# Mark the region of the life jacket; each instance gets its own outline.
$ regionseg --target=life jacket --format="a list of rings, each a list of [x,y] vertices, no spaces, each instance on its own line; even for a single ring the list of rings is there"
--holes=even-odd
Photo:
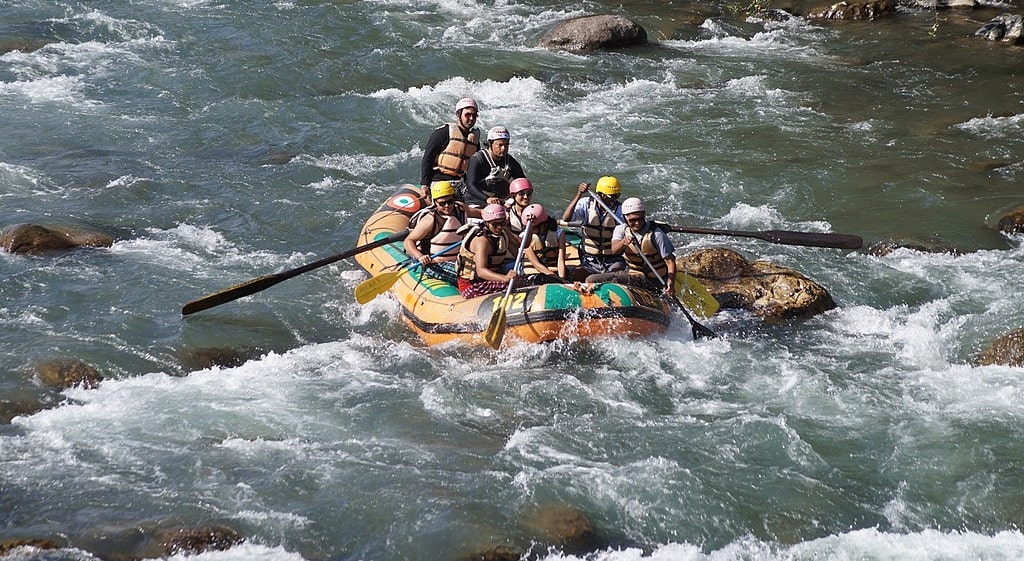
[[[656,276],[650,270],[640,252],[646,257],[662,280],[667,279],[668,270],[666,261],[661,255],[660,251],[653,241],[656,225],[648,222],[647,227],[647,232],[641,235],[638,241],[626,246],[624,256],[631,270],[640,272],[650,279],[657,280]]]
[[[506,208],[509,226],[512,232],[518,235],[525,229],[525,225],[522,219],[521,214],[525,207],[521,209],[518,209],[516,204],[514,203]]]
[[[495,197],[502,199],[509,196],[508,191],[511,179],[511,171],[510,158],[508,154],[504,157],[504,165],[498,166],[489,149],[483,151],[483,155],[490,167],[489,173],[484,180],[484,184],[481,190],[487,197]]]
[[[547,221],[547,232],[542,236],[536,231],[532,233],[532,239],[530,245],[540,261],[549,269],[556,270],[558,263],[558,256],[560,247],[557,229],[557,221],[550,217]],[[524,273],[530,274],[539,273],[529,260],[523,260]]]
[[[474,230],[465,238],[459,252],[458,276],[471,282],[479,280],[476,269],[475,254],[470,248],[474,239],[479,236],[484,236],[489,243],[488,268],[494,271],[501,271],[504,261],[509,258],[508,237],[503,233],[494,236],[485,226]]]
[[[603,208],[599,207],[596,201],[591,200],[587,212],[587,220],[582,224],[583,240],[583,249],[586,254],[597,257],[611,256],[611,243],[613,231],[618,222],[613,214],[604,212]]]
[[[442,215],[435,206],[431,205],[419,211],[410,218],[409,229],[413,229],[419,221],[428,215],[433,215],[433,223],[430,235],[418,241],[418,249],[425,255],[433,255],[447,248],[456,242],[462,240],[462,236],[458,231],[466,222],[466,216],[464,210],[456,204],[454,215]],[[458,247],[448,249],[446,253],[434,258],[436,262],[454,261],[458,256]]]
[[[459,178],[465,174],[470,157],[479,149],[480,129],[475,127],[470,130],[468,134],[464,134],[462,129],[455,123],[448,123],[449,141],[447,145],[438,156],[434,167],[436,171]]]

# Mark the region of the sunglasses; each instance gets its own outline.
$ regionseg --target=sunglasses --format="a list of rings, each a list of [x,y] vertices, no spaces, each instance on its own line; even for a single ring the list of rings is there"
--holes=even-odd
[[[435,198],[434,203],[439,206],[449,206],[454,204],[455,202],[454,198],[448,198],[446,199],[436,199]]]
[[[474,118],[478,116],[478,113],[474,112],[463,112],[463,114],[462,115],[466,117],[472,117]]]
[[[532,190],[527,190],[525,191],[521,191],[516,193],[517,196],[523,196],[528,197],[532,196],[533,192]]]
[[[627,218],[626,220],[627,224],[634,225],[643,223],[643,219],[639,218]]]

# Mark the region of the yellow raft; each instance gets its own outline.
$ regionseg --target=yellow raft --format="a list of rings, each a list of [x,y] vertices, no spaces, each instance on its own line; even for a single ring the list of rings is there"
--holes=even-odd
[[[571,284],[549,284],[515,289],[511,294],[504,341],[545,342],[564,339],[574,340],[610,336],[641,336],[666,331],[670,321],[670,310],[662,299],[646,290],[615,283],[603,283],[588,287]],[[463,298],[456,287],[448,283],[421,275],[417,264],[409,274],[402,275],[389,292],[402,305],[402,318],[428,346],[456,340],[472,344],[486,344],[482,335],[505,292],[500,292],[470,299]],[[359,245],[369,244],[406,230],[411,216],[428,203],[418,187],[407,185],[398,189],[370,216],[360,234]],[[355,259],[372,277],[393,270],[408,257],[399,241],[358,254]]]

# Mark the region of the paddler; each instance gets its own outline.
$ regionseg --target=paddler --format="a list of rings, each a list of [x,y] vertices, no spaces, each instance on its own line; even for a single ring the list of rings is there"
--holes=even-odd
[[[450,181],[437,181],[430,186],[430,193],[433,204],[421,210],[412,216],[409,224],[410,232],[403,242],[406,253],[417,260],[423,265],[426,276],[447,282],[453,285],[458,283],[456,268],[459,250],[459,246],[453,247],[446,252],[441,252],[446,248],[463,239],[462,228],[467,222],[467,217],[479,219],[482,213],[479,209],[469,208],[463,203],[456,200],[456,190]],[[437,252],[442,255],[432,257]]]
[[[522,222],[533,221],[532,238],[526,245],[525,252],[526,262],[524,266],[524,272],[531,275],[530,284],[558,283],[563,281],[566,277],[567,272],[566,261],[566,240],[565,233],[558,225],[556,220],[548,214],[541,204],[532,204],[525,207],[522,213]]]
[[[612,238],[614,230],[623,217],[619,201],[622,187],[615,176],[603,176],[598,180],[594,190],[604,205],[599,204],[588,195],[590,183],[581,183],[578,187],[578,191],[563,213],[562,220],[566,222],[578,222],[582,224],[583,252],[581,263],[573,276],[576,281],[588,274],[608,273],[625,270],[627,266],[625,259],[618,253],[612,252]],[[615,216],[605,211],[605,206],[610,209]]]
[[[509,188],[511,180],[526,177],[521,164],[509,153],[510,137],[509,130],[503,126],[495,126],[488,131],[485,148],[477,152],[470,158],[465,176],[463,198],[468,205],[481,207],[493,203],[503,204],[509,195]]]
[[[510,184],[508,191],[509,197],[505,204],[509,218],[509,224],[512,231],[518,235],[525,229],[525,222],[522,217],[524,210],[532,204],[532,198],[534,194],[534,188],[532,184],[526,177],[513,180]]]
[[[617,226],[612,234],[611,251],[615,254],[622,254],[628,263],[628,270],[606,273],[592,274],[586,278],[586,283],[616,282],[636,286],[657,292],[663,290],[669,295],[673,294],[676,270],[676,264],[673,245],[665,231],[646,219],[646,212],[641,199],[633,197],[622,202],[621,207],[625,223]],[[659,277],[668,284],[663,285]]]
[[[458,270],[458,289],[466,299],[506,290],[509,282],[516,278],[517,274],[513,267],[520,239],[508,229],[506,210],[501,204],[489,204],[480,211],[484,227],[470,231],[460,248]]]

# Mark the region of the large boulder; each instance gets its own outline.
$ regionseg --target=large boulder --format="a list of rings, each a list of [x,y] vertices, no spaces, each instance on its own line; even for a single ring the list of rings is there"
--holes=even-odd
[[[1017,367],[1024,366],[1024,329],[1017,329],[1001,336],[992,341],[989,346],[976,357],[974,363],[979,366],[990,365],[1003,365]]]
[[[807,318],[837,307],[829,293],[820,285],[794,270],[764,261],[749,261],[737,252],[726,248],[708,248],[687,255],[677,259],[677,265],[705,285],[723,308],[741,309],[749,311],[766,320],[779,320],[797,318]]]
[[[0,234],[0,248],[11,253],[28,254],[36,254],[69,249],[79,247],[111,247],[114,238],[106,234],[75,229],[66,227],[54,226],[49,227],[33,224],[16,224],[6,227]]]
[[[807,15],[808,19],[867,20],[871,20],[884,15],[895,13],[897,5],[896,0],[871,0],[862,2],[852,2],[842,1],[833,5],[814,8]]]
[[[624,17],[612,15],[595,15],[568,19],[556,24],[543,34],[539,41],[540,45],[548,49],[584,53],[602,49],[614,49],[647,44],[647,34],[643,27]]]

